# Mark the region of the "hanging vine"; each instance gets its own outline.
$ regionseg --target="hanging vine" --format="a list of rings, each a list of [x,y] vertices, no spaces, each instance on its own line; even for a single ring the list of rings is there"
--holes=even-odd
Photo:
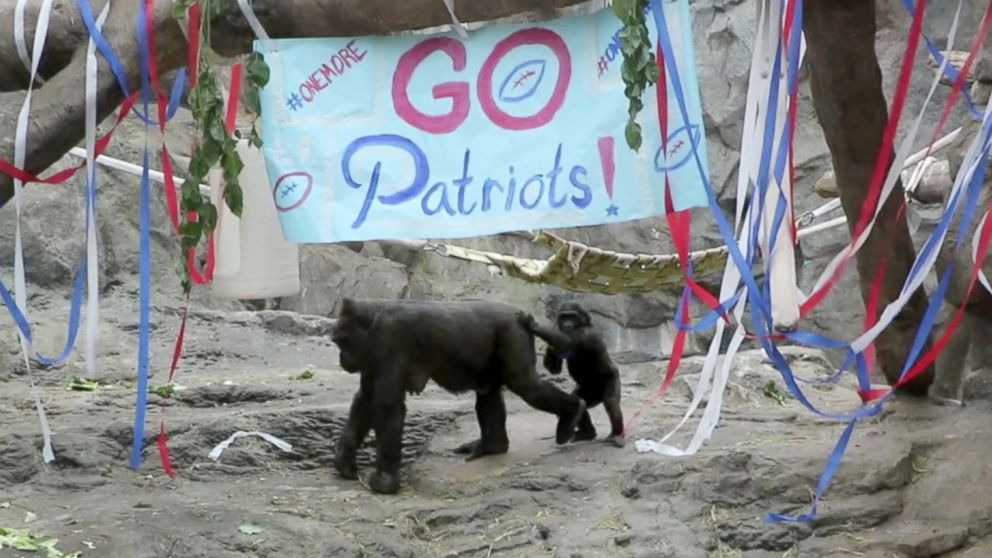
[[[215,230],[218,212],[210,198],[200,192],[199,185],[204,182],[212,168],[219,163],[225,184],[224,202],[236,216],[242,216],[243,196],[239,180],[243,162],[236,149],[239,138],[225,130],[225,101],[221,93],[220,81],[212,66],[204,61],[204,49],[200,49],[196,84],[190,91],[187,99],[196,127],[196,136],[185,181],[182,186],[180,199],[181,221],[180,233],[183,252],[196,249],[200,241]],[[245,66],[247,79],[242,90],[241,100],[245,109],[257,118],[261,113],[260,90],[269,80],[269,68],[261,54],[256,52],[250,55]],[[211,19],[220,15],[237,0],[199,0],[202,7],[202,22],[198,31],[201,45],[209,45]],[[186,18],[188,9],[198,0],[176,0],[172,15],[182,24]],[[193,287],[184,257],[177,266],[185,294]],[[261,148],[262,142],[253,120],[248,138],[251,147]]]
[[[621,72],[622,78],[625,84],[625,96],[629,99],[628,120],[625,130],[625,137],[628,144],[634,151],[638,151],[642,143],[642,129],[636,121],[637,116],[643,108],[642,96],[645,89],[657,82],[659,75],[646,23],[646,15],[649,5],[648,0],[613,0],[613,9],[623,24],[621,32],[623,62]]]

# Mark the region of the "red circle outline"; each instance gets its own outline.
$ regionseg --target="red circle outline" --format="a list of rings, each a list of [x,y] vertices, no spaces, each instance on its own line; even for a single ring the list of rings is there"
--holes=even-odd
[[[313,178],[309,173],[302,171],[295,171],[283,175],[278,178],[273,189],[273,199],[276,209],[281,212],[289,212],[301,206],[304,202],[308,200],[313,188]],[[284,207],[280,205],[277,198],[277,194],[282,183],[286,179],[295,176],[305,177],[307,181],[307,187],[297,202],[290,206]]]
[[[513,33],[497,43],[481,68],[478,76],[477,91],[481,106],[490,121],[507,130],[523,130],[537,128],[547,124],[563,106],[572,71],[570,54],[566,44],[560,36],[552,31],[542,28],[528,28]],[[527,117],[516,117],[505,112],[494,102],[493,93],[492,78],[497,65],[511,50],[522,45],[542,45],[548,47],[559,60],[559,73],[555,88],[547,105],[535,114]]]

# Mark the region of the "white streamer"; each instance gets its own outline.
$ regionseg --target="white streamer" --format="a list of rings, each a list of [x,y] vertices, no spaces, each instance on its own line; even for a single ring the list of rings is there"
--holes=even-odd
[[[24,17],[27,0],[18,0],[15,7],[14,20],[14,28],[15,44],[18,56],[23,64],[26,71],[31,72],[31,62],[26,44],[25,27]]]
[[[451,18],[454,27],[457,33],[462,39],[466,39],[469,37],[466,29],[455,13],[454,6],[454,0],[442,0]]]
[[[678,457],[693,455],[710,438],[719,418],[723,396],[733,359],[744,337],[739,325],[735,330],[726,354],[716,375],[711,396],[693,438],[684,450],[663,443],[682,427],[696,409],[707,391],[719,355],[719,346],[723,339],[725,324],[722,320],[717,322],[716,333],[705,361],[693,399],[681,422],[660,440],[637,440],[635,446],[638,452],[651,452]],[[742,195],[756,180],[758,161],[754,153],[761,153],[762,142],[758,127],[758,115],[749,116],[746,109],[741,162],[738,180],[738,221],[741,213]],[[765,0],[759,8],[759,28],[766,32],[759,34],[752,63],[751,80],[749,84],[749,106],[753,91],[767,91],[767,81],[755,75],[762,56],[769,57],[769,49],[775,48],[774,30],[769,21],[777,21],[778,13],[774,5]],[[908,156],[909,148],[917,134],[923,115],[941,77],[938,73],[910,134],[903,142],[888,176],[879,209],[891,191]],[[728,258],[719,300],[727,300],[740,283],[740,273]],[[757,203],[751,203],[738,244],[743,249],[750,244],[749,232]],[[961,0],[949,33],[947,50],[950,50],[956,33]],[[744,295],[735,308],[736,324],[740,324],[740,320],[748,293],[745,287]],[[965,161],[974,161],[977,155],[977,141]],[[754,149],[747,149],[749,136],[754,142]],[[922,280],[926,275],[927,268],[919,273]],[[773,215],[765,215],[764,219],[773,219]],[[954,192],[960,187],[960,176]],[[769,11],[776,15],[769,18]]]
[[[931,252],[917,272],[915,277],[905,284],[898,298],[886,306],[875,325],[850,344],[852,349],[857,352],[862,351],[879,336],[884,329],[894,320],[896,316],[909,301],[914,293],[923,283],[936,260],[939,250],[935,249]],[[960,192],[973,174],[977,166],[981,143],[979,134],[974,138],[953,185],[945,210],[953,212],[957,210]],[[992,104],[988,104],[981,126],[985,126],[992,112]],[[957,14],[948,40],[949,50],[957,22]],[[940,245],[949,230],[945,229],[936,242]],[[920,117],[914,125],[914,136],[922,116],[922,112]],[[940,76],[935,76],[934,87],[938,81]],[[920,261],[921,253],[914,264]],[[937,233],[935,229],[930,238]],[[934,88],[930,92],[932,96]]]
[[[853,244],[846,246],[828,265],[814,287],[814,292],[820,289],[833,275],[842,262],[854,255],[865,243],[878,217],[902,172],[907,158],[918,133],[923,117],[940,80],[949,59],[945,56],[933,80],[928,94],[919,114],[897,150],[895,158],[890,167],[872,219]],[[910,299],[913,291],[921,284],[932,265],[932,261],[918,275],[918,281],[912,281],[904,287],[902,295],[885,308],[875,325],[851,344],[852,348],[857,352],[863,351],[889,324]],[[962,2],[959,0],[958,7],[948,35],[947,49],[949,53],[956,32]],[[956,183],[954,188],[955,192],[960,185]],[[910,285],[915,285],[909,290]]]
[[[273,52],[277,50],[275,42],[269,36],[252,10],[249,0],[238,0],[238,4],[249,25],[258,39],[265,44],[266,49]]]
[[[693,456],[703,444],[710,439],[720,417],[725,389],[729,379],[731,365],[744,337],[741,321],[748,297],[748,288],[744,287],[742,296],[733,309],[735,325],[727,352],[720,360],[720,349],[725,334],[726,322],[719,320],[699,377],[692,401],[679,423],[659,440],[640,439],[635,441],[635,449],[641,453],[651,452],[674,457]],[[742,136],[742,152],[738,178],[738,190],[735,226],[740,231],[737,243],[740,251],[746,251],[751,242],[752,221],[757,217],[758,203],[750,203],[745,215],[744,205],[749,187],[757,180],[763,136],[758,128],[762,114],[758,93],[768,90],[768,74],[762,74],[762,65],[769,65],[774,52],[773,27],[769,22],[771,6],[769,0],[765,0],[758,5],[759,34],[756,41],[751,68]],[[707,395],[709,395],[706,407],[689,445],[684,450],[664,443],[683,427]],[[741,273],[732,259],[728,258],[724,271],[719,300],[728,300],[740,286]]]
[[[87,300],[85,349],[85,359],[87,375],[92,378],[96,375],[96,346],[99,330],[99,259],[97,245],[97,232],[95,203],[87,203],[85,219],[87,224],[86,240]],[[96,184],[95,150],[96,146],[98,67],[96,53],[96,45],[92,38],[88,41],[86,64],[85,100],[86,104],[85,127],[87,190],[88,198],[95,202]],[[96,21],[97,28],[101,30],[109,14],[111,0],[108,0]]]
[[[977,254],[980,242],[981,231],[984,226],[990,212],[987,210],[978,225],[972,238],[972,245],[971,256],[973,265],[978,265],[978,254]],[[981,267],[979,267],[978,274],[978,279],[985,289],[992,293],[992,288],[984,271]],[[984,263],[985,255],[983,255],[983,265]]]
[[[37,20],[31,59],[29,82],[25,98],[18,118],[15,136],[14,163],[17,168],[25,168],[27,130],[32,94],[40,61],[48,31],[53,0],[44,0]],[[28,324],[26,285],[24,269],[21,224],[21,193],[22,182],[15,177],[13,181],[16,219],[15,224],[15,302]],[[51,442],[51,432],[41,399],[33,379],[30,363],[30,355],[33,349],[24,334],[18,329],[21,346],[31,390],[43,435],[43,457],[45,464],[54,461],[54,455]]]
[[[255,431],[238,431],[225,440],[218,444],[208,455],[210,459],[215,461],[219,460],[223,452],[235,441],[240,438],[252,436],[259,437],[274,445],[282,451],[288,453],[292,451],[292,445],[279,438],[263,432]]]

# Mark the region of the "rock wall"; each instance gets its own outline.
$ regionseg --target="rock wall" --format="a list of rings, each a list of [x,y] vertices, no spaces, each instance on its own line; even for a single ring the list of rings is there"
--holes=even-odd
[[[579,299],[589,307],[620,361],[629,362],[652,360],[668,354],[677,292],[660,292],[647,295],[609,297],[571,293],[492,275],[485,267],[447,259],[434,254],[413,252],[366,243],[356,251],[344,246],[305,246],[301,248],[302,291],[297,296],[266,302],[266,306],[308,314],[333,315],[342,297],[486,298],[550,312],[564,299]],[[700,0],[692,3],[694,34],[712,179],[724,208],[732,210],[739,159],[741,129],[756,15],[755,3],[738,0]],[[22,203],[25,261],[31,288],[66,294],[83,249],[81,175],[62,186],[33,185],[25,190]],[[100,168],[99,229],[102,287],[136,293],[139,181],[131,175]],[[826,201],[813,194],[813,184],[831,164],[813,109],[808,84],[808,68],[804,68],[796,143],[797,211],[814,208]],[[631,223],[558,231],[566,237],[602,247],[637,252],[667,253],[673,250],[662,218]],[[179,289],[175,268],[179,247],[167,218],[160,185],[154,184],[153,241],[156,300],[177,303]],[[852,268],[820,311],[809,319],[809,328],[843,338],[852,337],[852,323],[860,324],[863,309]],[[898,0],[880,1],[878,53],[887,88],[891,88],[899,70],[909,17]],[[849,239],[842,228],[806,238],[802,243],[800,288],[809,289],[828,261]],[[131,119],[122,126],[107,154],[140,164],[144,129]],[[546,257],[544,250],[518,238],[494,237],[459,240],[457,244],[523,256]],[[12,276],[14,211],[11,203],[0,225],[0,275],[8,284]],[[926,53],[921,47],[902,129],[919,108],[933,74],[925,70]],[[693,243],[695,250],[723,244],[707,208],[695,212]],[[936,3],[927,21],[927,33],[941,45],[954,10],[950,3]],[[165,140],[179,152],[192,131],[188,113],[181,113]],[[980,19],[980,6],[966,5],[957,45],[969,44]],[[246,308],[244,303],[217,299],[206,289],[197,289],[196,303],[208,309],[230,310]],[[0,118],[15,119],[21,95],[0,95]],[[698,353],[705,345],[707,333],[690,341],[689,354]],[[933,108],[926,119],[921,145],[940,111]],[[965,114],[958,109],[946,129],[953,129]],[[80,162],[69,155],[57,167]],[[946,98],[947,88],[940,89],[936,103]],[[152,166],[161,169],[156,155]]]

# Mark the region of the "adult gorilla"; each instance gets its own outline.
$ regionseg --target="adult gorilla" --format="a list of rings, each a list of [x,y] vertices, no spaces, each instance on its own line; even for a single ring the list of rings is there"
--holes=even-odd
[[[585,410],[584,402],[544,381],[538,376],[533,335],[521,323],[519,310],[509,305],[482,301],[439,302],[400,300],[381,300],[359,301],[345,299],[331,338],[340,350],[340,364],[348,372],[361,374],[359,391],[355,394],[346,424],[336,447],[335,468],[343,478],[357,479],[356,452],[371,428],[376,431],[377,451],[376,471],[368,481],[373,492],[395,494],[400,488],[399,473],[406,393],[421,393],[430,379],[451,393],[476,392],[476,411],[481,433],[480,439],[460,446],[456,451],[469,454],[467,460],[508,451],[509,444],[505,426],[506,412],[501,390],[504,385],[534,408],[558,415],[556,441],[560,444],[568,442]]]

